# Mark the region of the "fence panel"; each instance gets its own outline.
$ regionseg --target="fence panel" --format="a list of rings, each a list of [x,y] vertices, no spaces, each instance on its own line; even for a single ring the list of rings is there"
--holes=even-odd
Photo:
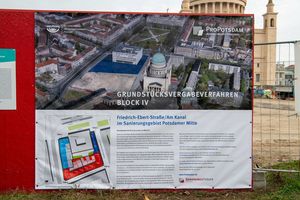
[[[300,164],[300,118],[296,115],[294,94],[295,68],[294,42],[278,42],[280,43],[264,44],[256,44],[255,47],[256,51],[254,65],[254,130],[253,141],[254,163],[262,167],[269,167],[277,163],[295,160],[299,160]],[[266,58],[265,53],[266,49],[270,50],[272,48],[276,53],[276,59],[269,55]]]

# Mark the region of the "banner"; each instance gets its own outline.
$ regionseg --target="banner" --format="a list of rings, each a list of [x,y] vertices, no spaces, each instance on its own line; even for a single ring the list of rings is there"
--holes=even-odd
[[[70,189],[74,188],[87,189],[243,189],[252,188],[252,85],[253,15],[233,16],[210,16],[162,14],[86,13],[49,13],[41,12],[35,14],[36,80],[36,189]]]

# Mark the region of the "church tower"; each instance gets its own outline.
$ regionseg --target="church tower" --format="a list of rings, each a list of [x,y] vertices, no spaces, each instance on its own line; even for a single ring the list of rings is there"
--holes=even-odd
[[[279,13],[274,12],[274,5],[273,0],[269,0],[268,4],[267,5],[267,13],[263,15],[264,21],[264,29],[266,29],[266,32],[271,34],[267,34],[268,36],[266,42],[276,42],[277,22],[277,14]]]
[[[255,78],[254,76],[255,81],[255,85],[275,85],[276,79],[275,74],[276,76],[276,45],[262,45],[260,46],[256,46],[254,51],[255,55]],[[272,43],[277,41],[277,15],[279,14],[274,11],[274,5],[273,0],[269,0],[267,7],[267,12],[263,16],[264,22],[263,29],[257,29],[255,32],[255,44],[264,43]]]

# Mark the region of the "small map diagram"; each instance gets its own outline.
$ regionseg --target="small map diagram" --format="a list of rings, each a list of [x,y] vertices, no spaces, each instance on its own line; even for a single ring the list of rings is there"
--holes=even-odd
[[[86,188],[86,184],[98,183],[109,188],[111,183],[109,175],[110,159],[110,121],[108,117],[83,115],[57,115],[49,115],[44,118],[38,119],[37,128],[43,127],[47,129],[46,134],[38,134],[37,138],[41,144],[45,146],[42,150],[37,153],[37,172],[42,174],[37,182],[37,188],[43,188],[52,187],[57,184],[64,184],[68,187],[74,188],[79,187]],[[47,122],[50,122],[56,126],[47,125]]]

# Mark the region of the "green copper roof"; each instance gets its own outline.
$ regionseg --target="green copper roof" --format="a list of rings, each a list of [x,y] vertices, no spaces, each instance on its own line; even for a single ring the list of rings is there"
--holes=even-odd
[[[152,59],[152,63],[155,64],[165,64],[166,62],[165,56],[161,53],[158,53],[154,54],[154,55]]]

